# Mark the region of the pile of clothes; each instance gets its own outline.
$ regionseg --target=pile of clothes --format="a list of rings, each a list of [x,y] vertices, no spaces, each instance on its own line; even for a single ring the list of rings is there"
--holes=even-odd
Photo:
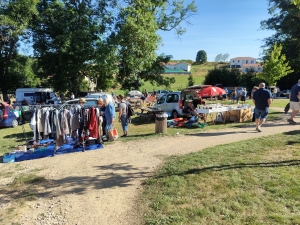
[[[167,126],[170,127],[182,127],[193,128],[191,127],[198,128],[202,128],[206,126],[208,124],[204,123],[199,123],[198,121],[198,117],[197,115],[188,119],[186,118],[177,118],[169,120],[167,120]]]
[[[68,153],[84,151],[89,150],[94,150],[103,148],[103,144],[99,144],[94,140],[85,140],[85,143],[79,142],[73,138],[69,137],[63,145],[58,148],[55,144],[54,139],[48,139],[42,140],[37,144],[33,141],[29,141],[26,145],[22,146],[18,146],[11,152],[3,156],[3,163],[14,162],[19,162],[21,161],[35,159],[47,157],[51,157],[57,155]]]

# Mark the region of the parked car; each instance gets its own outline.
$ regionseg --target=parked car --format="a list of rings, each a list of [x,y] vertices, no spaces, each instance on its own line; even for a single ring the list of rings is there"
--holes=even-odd
[[[60,110],[64,109],[68,109],[75,105],[79,104],[79,98],[76,99],[68,100],[63,103],[64,104],[59,105],[57,109]],[[86,101],[83,106],[84,107],[86,108],[94,106],[94,107],[97,106],[97,102],[98,98],[85,98]]]
[[[106,98],[110,98],[111,102],[113,99],[113,98],[111,94],[110,93],[102,92],[94,92],[96,93],[91,93],[85,96],[84,98],[94,98],[98,99],[100,98],[104,99]]]
[[[204,88],[212,85],[198,85],[196,86],[192,86],[185,89],[180,92],[170,92],[163,94],[158,98],[157,103],[157,107],[158,107],[163,111],[170,114],[172,118],[179,118],[177,117],[187,116],[187,114],[183,112],[184,107],[187,105],[187,100],[192,100],[195,107],[197,107],[197,105],[201,103],[202,99],[196,95]]]
[[[30,122],[33,114],[33,108],[28,105],[25,105],[19,104],[18,103],[13,105],[14,111],[18,111],[21,113],[19,113],[20,115],[19,122],[22,123]]]
[[[0,126],[1,128],[8,127],[17,127],[19,124],[19,115],[18,117],[19,112],[16,112],[15,114],[13,107],[10,105],[3,102],[4,103],[0,103]]]

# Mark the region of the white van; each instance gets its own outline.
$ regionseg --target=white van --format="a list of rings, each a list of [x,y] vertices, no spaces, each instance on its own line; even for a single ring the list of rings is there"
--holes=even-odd
[[[56,96],[51,88],[20,88],[16,90],[16,102],[20,102],[25,101],[30,105],[41,104],[43,103],[48,104],[57,104],[61,103],[60,98],[56,97]]]

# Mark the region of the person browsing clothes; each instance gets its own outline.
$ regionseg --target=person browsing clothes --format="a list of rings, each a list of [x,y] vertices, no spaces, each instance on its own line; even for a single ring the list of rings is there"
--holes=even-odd
[[[107,97],[103,99],[105,107],[106,107],[104,113],[106,120],[106,136],[107,140],[109,140],[108,133],[109,130],[113,129],[113,123],[116,117],[115,108],[114,104],[110,98]]]
[[[119,107],[119,122],[121,122],[123,131],[124,134],[120,137],[127,137],[128,135],[128,127],[127,110],[127,106],[123,96],[122,95],[118,95],[117,97],[119,104],[120,102]]]

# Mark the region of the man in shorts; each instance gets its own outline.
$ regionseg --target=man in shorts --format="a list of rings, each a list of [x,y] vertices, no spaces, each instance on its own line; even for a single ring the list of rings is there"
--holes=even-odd
[[[297,123],[293,120],[296,115],[297,115],[300,110],[300,101],[299,103],[300,97],[300,79],[299,79],[297,84],[294,85],[291,90],[290,95],[290,107],[292,111],[290,118],[286,121],[290,122],[288,123],[294,125]]]
[[[266,89],[265,88],[265,83],[260,83],[259,85],[259,89],[253,93],[253,101],[255,105],[255,114],[256,130],[261,133],[261,129],[260,129],[262,125],[265,121],[267,117],[269,108],[271,103],[272,95],[270,91]]]

